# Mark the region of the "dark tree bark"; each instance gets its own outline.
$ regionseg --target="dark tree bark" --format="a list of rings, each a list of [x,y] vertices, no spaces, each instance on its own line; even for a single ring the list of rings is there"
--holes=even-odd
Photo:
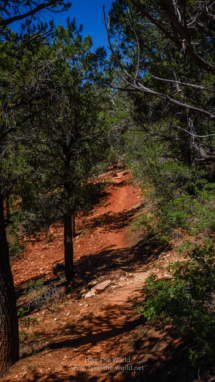
[[[67,282],[67,283],[71,282],[74,276],[74,272],[73,255],[73,249],[72,230],[72,221],[71,214],[68,213],[64,215],[64,236],[65,256],[65,274]]]
[[[3,199],[0,193],[0,377],[2,377],[13,364],[19,360],[19,347],[18,326],[18,322],[16,304],[15,292],[12,274],[11,271],[9,257],[9,252],[7,240],[4,220],[4,216]]]
[[[6,204],[7,218],[7,223],[9,223],[10,219],[11,215],[10,217],[10,211],[9,198],[9,194],[6,198]]]
[[[72,217],[72,238],[75,238],[75,215],[73,212],[71,219]]]

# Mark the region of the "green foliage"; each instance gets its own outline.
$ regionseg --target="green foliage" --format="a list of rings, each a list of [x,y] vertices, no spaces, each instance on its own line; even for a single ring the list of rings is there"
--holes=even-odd
[[[141,7],[139,2],[115,0],[110,11],[110,36],[118,62],[114,56],[110,58],[112,66],[116,69],[112,78],[117,87],[123,90],[122,94],[126,94],[126,110],[131,117],[132,121],[123,132],[124,148],[128,165],[133,171],[136,178],[144,182],[144,187],[149,187],[151,191],[152,211],[150,211],[158,221],[159,230],[165,235],[171,235],[174,229],[181,227],[193,235],[202,232],[209,232],[214,230],[215,223],[213,210],[215,205],[214,195],[215,187],[214,167],[212,162],[215,144],[214,129],[214,121],[200,111],[206,110],[213,114],[214,94],[214,71],[212,76],[188,54],[182,52],[182,42],[183,38],[178,36],[178,23],[176,29],[172,19],[177,20],[181,25],[181,32],[185,25],[178,18],[179,12],[182,20],[188,17],[188,10],[190,19],[196,13],[199,6],[198,2],[191,1],[186,3],[186,14],[183,1],[169,2],[167,6],[165,1],[141,1]],[[210,37],[206,38],[200,25],[194,28],[190,25],[184,34],[194,46],[198,47],[194,52],[206,63],[214,64],[214,40]],[[210,24],[209,18],[205,15],[202,20],[203,25]],[[196,108],[191,111],[180,105],[188,105]],[[176,81],[185,83],[190,85],[177,86]],[[170,98],[177,101],[177,105],[170,102]],[[164,28],[170,34],[163,33]]]
[[[27,313],[29,312],[28,308],[26,311],[24,308],[21,308],[17,313],[17,317],[21,318],[22,317]]]
[[[22,329],[23,330],[19,331],[19,342],[25,342],[28,338],[30,334],[26,332],[23,328],[28,329],[31,325],[36,326],[34,325],[39,325],[37,318],[25,317],[24,319],[20,319],[21,318],[26,315],[29,311],[29,309],[26,309],[22,308],[17,312],[17,316],[19,319],[19,323],[19,324]]]
[[[40,278],[42,279],[34,280],[30,280],[30,281],[27,286],[27,288],[28,292],[31,291],[43,291],[44,289],[44,285],[45,281],[44,278]],[[26,292],[27,294],[27,291],[25,291]]]
[[[134,231],[141,229],[142,232],[144,232],[143,236],[144,238],[144,242],[147,243],[151,243],[149,244],[155,243],[157,247],[158,246],[167,246],[171,238],[169,232],[166,228],[167,227],[163,227],[157,222],[152,214],[146,214],[148,215],[141,213],[138,217],[134,219],[131,226],[131,230]]]
[[[134,132],[130,131],[126,133],[127,144],[127,155],[126,159],[129,166],[133,168],[133,172],[135,177],[140,180],[144,180],[144,187],[149,189],[147,196],[151,201],[151,208],[149,205],[149,211],[155,218],[157,227],[165,235],[170,236],[173,231],[179,227],[184,229],[191,235],[195,235],[201,232],[213,232],[215,225],[214,211],[215,201],[214,192],[215,188],[214,175],[214,169],[212,165],[201,165],[190,166],[185,163],[173,159],[159,159],[158,154],[162,147],[143,140],[144,135],[139,132]]]
[[[157,280],[156,275],[151,275],[146,281],[143,291],[146,297],[143,305],[137,307],[137,312],[142,312],[143,316],[148,320],[156,318],[162,322],[172,324],[180,337],[189,342],[191,346],[190,351],[190,360],[194,363],[201,355],[212,361],[215,355],[215,314],[214,310],[215,304],[215,265],[214,261],[215,255],[215,248],[195,245],[194,249],[190,249],[188,244],[185,261],[173,263],[169,265],[168,269],[173,279],[165,280]],[[181,253],[184,248],[180,248]]]

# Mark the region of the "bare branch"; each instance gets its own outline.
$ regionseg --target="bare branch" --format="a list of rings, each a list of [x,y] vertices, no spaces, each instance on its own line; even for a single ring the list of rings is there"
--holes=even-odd
[[[212,90],[208,88],[203,87],[203,86],[191,84],[178,81],[164,79],[157,77],[153,75],[150,76],[158,80],[166,82],[173,83],[181,85],[190,87],[202,90],[207,91],[214,93],[215,93],[215,91]]]
[[[21,15],[17,15],[9,18],[7,19],[1,19],[0,22],[0,27],[4,27],[16,21],[21,20],[22,20],[27,17],[34,15],[34,14],[39,12],[42,10],[54,5],[58,6],[58,2],[60,5],[60,1],[58,0],[50,0],[50,1],[40,4],[34,8],[27,12]]]
[[[11,128],[8,129],[4,132],[2,134],[0,137],[0,142],[11,132],[15,130],[15,127]]]
[[[198,135],[194,134],[191,132],[190,132],[187,130],[176,125],[172,125],[171,123],[167,123],[172,127],[174,127],[178,129],[182,130],[186,133],[194,137],[201,138],[205,138],[215,136],[215,132],[214,134],[204,135]]]

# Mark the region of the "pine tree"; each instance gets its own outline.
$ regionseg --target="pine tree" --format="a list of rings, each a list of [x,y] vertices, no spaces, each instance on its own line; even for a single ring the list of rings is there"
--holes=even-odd
[[[35,231],[50,224],[60,218],[64,220],[65,271],[67,282],[71,281],[74,275],[72,228],[72,216],[78,208],[83,208],[88,199],[88,183],[96,171],[100,162],[106,159],[109,147],[108,138],[108,123],[110,123],[110,91],[101,84],[101,76],[105,69],[106,61],[106,53],[103,48],[97,49],[95,53],[91,52],[92,41],[89,35],[83,40],[80,33],[73,22],[68,24],[67,30],[61,26],[56,29],[50,46],[44,45],[43,49],[47,62],[57,52],[59,60],[50,64],[49,86],[54,98],[43,100],[44,113],[37,115],[31,123],[31,128],[34,133],[31,143],[31,150],[28,155],[30,161],[29,165],[34,167],[35,171],[38,175],[36,183],[31,183],[32,189],[30,193],[35,199],[29,203],[29,199],[23,201],[23,207],[26,211],[28,230]]]
[[[35,75],[33,64],[34,55],[32,54],[31,45],[32,41],[39,41],[47,31],[48,26],[31,27],[31,21],[37,13],[47,9],[52,11],[68,9],[69,4],[67,4],[65,9],[63,1],[52,1],[45,3],[38,1],[33,3],[28,1],[22,3],[18,0],[9,2],[5,1],[0,2],[1,13],[0,26],[0,53],[1,57],[0,64],[0,102],[1,106],[0,125],[0,238],[0,323],[1,327],[0,336],[0,377],[2,377],[7,371],[19,358],[18,322],[17,317],[15,292],[10,265],[8,244],[7,241],[4,214],[4,199],[9,193],[13,185],[16,181],[16,175],[14,170],[8,169],[6,164],[8,157],[8,144],[15,153],[17,145],[17,140],[21,139],[25,122],[31,120],[35,113],[33,106],[34,101],[47,94],[47,90],[43,85],[39,95],[37,91],[39,87]],[[20,36],[11,32],[8,26],[14,21],[22,19],[26,21]],[[27,29],[27,33],[23,32]]]

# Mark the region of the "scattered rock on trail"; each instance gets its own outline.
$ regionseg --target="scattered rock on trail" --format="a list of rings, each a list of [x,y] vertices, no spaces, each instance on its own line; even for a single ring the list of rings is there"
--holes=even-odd
[[[132,278],[130,277],[133,277],[133,275],[134,274],[130,273],[129,272],[128,277]]]
[[[90,292],[88,292],[85,296],[85,298],[88,298],[96,295],[95,294],[96,291],[93,287]]]
[[[94,281],[89,282],[87,286],[89,287],[94,286],[98,284],[98,281],[96,280],[92,280]]]
[[[106,280],[101,283],[96,285],[95,288],[99,293],[100,293],[106,289],[111,283],[111,280]]]

